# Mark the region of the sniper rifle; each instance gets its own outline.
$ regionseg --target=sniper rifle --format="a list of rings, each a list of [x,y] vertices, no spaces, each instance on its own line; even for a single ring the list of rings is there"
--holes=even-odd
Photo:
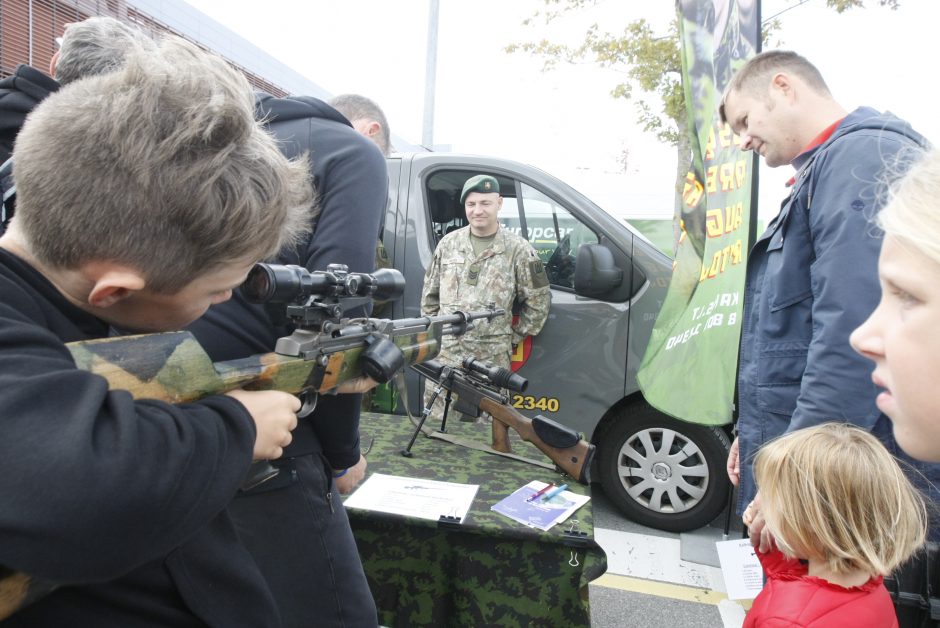
[[[484,411],[492,416],[492,449],[504,453],[512,452],[507,428],[512,427],[523,440],[532,444],[549,457],[559,469],[582,484],[590,484],[590,469],[596,446],[581,438],[577,432],[568,427],[540,415],[530,419],[520,413],[508,403],[508,397],[501,392],[503,388],[521,392],[528,386],[528,380],[507,370],[467,356],[460,367],[451,367],[435,360],[410,365],[413,370],[438,383],[437,394],[443,387],[454,397],[454,410],[478,418]],[[408,449],[401,453],[407,456],[414,441],[413,437]],[[428,414],[429,406],[423,414],[422,424]]]

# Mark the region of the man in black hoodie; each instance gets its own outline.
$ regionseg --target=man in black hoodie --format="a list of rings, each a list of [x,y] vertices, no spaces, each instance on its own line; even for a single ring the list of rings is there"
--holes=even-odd
[[[13,75],[0,80],[0,163],[4,162],[11,156],[15,139],[27,116],[39,102],[43,100],[51,93],[59,89],[59,83],[33,67],[24,64],[18,66]]]
[[[0,80],[0,191],[3,197],[2,211],[0,211],[0,236],[4,232],[13,212],[14,200],[6,193],[14,187],[12,173],[12,162],[7,163],[11,156],[15,139],[27,116],[35,106],[49,95],[59,89],[59,83],[31,66],[20,64],[12,75]]]
[[[376,626],[376,611],[344,507],[336,492],[347,493],[364,477],[366,462],[359,449],[358,423],[361,395],[320,396],[315,412],[301,421],[283,458],[273,464],[280,468],[280,475],[235,499],[230,509],[242,538],[260,566],[276,598],[285,627]],[[372,141],[355,131],[339,112],[316,98],[301,96],[282,98],[257,94],[257,115],[278,140],[282,151],[289,159],[309,152],[319,211],[315,211],[313,236],[299,246],[281,252],[276,261],[322,271],[330,263],[346,264],[353,272],[373,272],[376,238],[387,201],[387,168],[384,157]],[[231,301],[213,307],[189,328],[215,360],[227,360],[273,350],[277,338],[291,331],[262,306],[250,305],[237,293]],[[363,310],[350,312],[349,316],[367,315]]]

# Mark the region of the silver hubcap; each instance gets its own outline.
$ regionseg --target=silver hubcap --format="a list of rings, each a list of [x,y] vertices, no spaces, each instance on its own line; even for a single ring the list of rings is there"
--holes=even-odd
[[[651,428],[635,433],[626,440],[618,457],[618,472],[625,491],[631,498],[644,507],[659,513],[670,514],[686,511],[698,504],[704,496],[708,487],[709,475],[705,457],[696,445],[680,433],[669,429]]]

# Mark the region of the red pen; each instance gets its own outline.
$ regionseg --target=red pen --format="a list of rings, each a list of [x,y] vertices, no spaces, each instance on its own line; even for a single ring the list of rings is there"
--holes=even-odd
[[[526,501],[533,501],[541,496],[551,489],[555,487],[554,483],[550,483],[528,498]]]

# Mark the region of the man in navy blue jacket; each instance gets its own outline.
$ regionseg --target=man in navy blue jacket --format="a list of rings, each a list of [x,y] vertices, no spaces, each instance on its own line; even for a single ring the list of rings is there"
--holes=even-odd
[[[364,476],[366,461],[360,452],[358,428],[361,394],[320,395],[315,412],[301,421],[283,458],[275,463],[280,475],[252,490],[241,494],[230,507],[241,537],[260,566],[276,598],[285,627],[376,626],[378,617],[344,507],[336,492],[348,493]],[[318,205],[314,207],[314,235],[299,246],[281,251],[276,261],[322,271],[331,263],[345,264],[354,272],[374,271],[376,236],[387,199],[387,168],[384,157],[372,141],[357,132],[339,112],[316,98],[301,96],[282,98],[257,94],[257,115],[278,140],[282,153],[291,158],[309,152]],[[232,359],[273,350],[277,338],[291,332],[270,308],[249,304],[237,293],[231,301],[213,307],[190,328],[214,360]],[[349,312],[350,317],[366,315],[362,309]]]
[[[870,221],[883,202],[885,187],[890,178],[900,176],[928,143],[910,125],[893,115],[865,107],[848,112],[835,101],[818,70],[804,58],[790,51],[769,51],[751,58],[728,84],[720,113],[740,137],[742,149],[757,151],[771,168],[791,164],[797,172],[789,183],[790,192],[779,213],[753,247],[748,258],[738,382],[738,433],[729,455],[728,470],[732,482],[740,485],[739,513],[756,495],[751,465],[754,453],[762,444],[782,433],[828,421],[850,422],[877,435],[894,454],[904,457],[892,436],[890,422],[875,406],[877,391],[870,377],[870,363],[850,348],[847,337],[874,310],[880,296],[876,267],[882,240]],[[940,477],[937,465],[916,465],[935,483]]]

